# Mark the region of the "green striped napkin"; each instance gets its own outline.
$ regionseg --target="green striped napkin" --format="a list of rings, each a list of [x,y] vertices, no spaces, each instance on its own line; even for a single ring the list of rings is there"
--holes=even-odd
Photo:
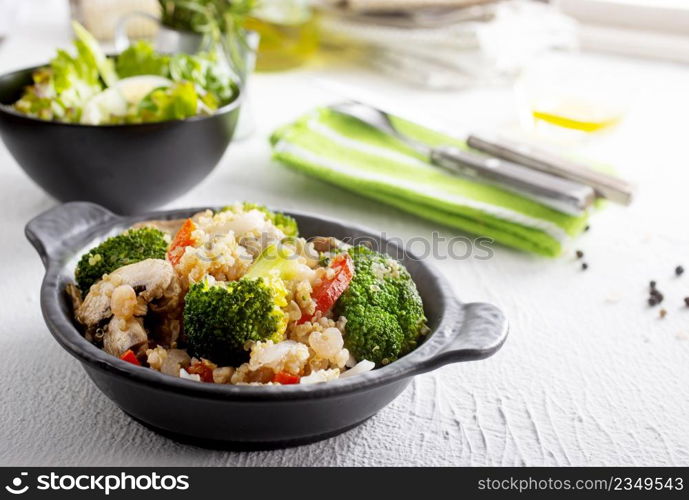
[[[427,163],[421,156],[400,141],[352,118],[322,107],[275,131],[271,137],[274,157],[294,169],[312,176],[441,224],[493,239],[501,244],[547,256],[558,256],[566,240],[580,233],[586,226],[587,215],[576,217],[562,213],[497,187],[452,175]],[[395,125],[402,131],[429,144],[451,144],[463,148],[468,148],[464,142],[394,117]]]

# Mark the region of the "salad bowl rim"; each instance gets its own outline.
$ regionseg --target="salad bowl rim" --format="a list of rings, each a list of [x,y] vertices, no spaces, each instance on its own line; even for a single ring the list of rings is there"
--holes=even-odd
[[[220,107],[211,114],[207,115],[197,115],[181,119],[166,120],[153,122],[133,123],[105,124],[98,125],[90,124],[63,122],[56,120],[45,120],[40,118],[29,116],[14,109],[12,104],[0,103],[0,113],[4,113],[33,122],[44,124],[76,128],[95,129],[125,129],[131,127],[153,127],[160,126],[164,124],[174,124],[189,123],[206,120],[217,116],[226,114],[233,111],[240,106],[244,98],[244,90],[242,85],[237,85],[237,94],[234,100]],[[23,73],[28,73],[29,75],[38,69],[48,66],[48,64],[42,64],[13,70],[0,74],[0,88],[3,84],[3,81],[15,75]]]

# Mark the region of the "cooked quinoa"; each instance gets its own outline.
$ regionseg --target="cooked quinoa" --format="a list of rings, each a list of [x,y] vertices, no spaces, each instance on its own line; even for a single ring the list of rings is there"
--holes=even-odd
[[[216,212],[206,210],[184,221],[146,221],[131,228],[159,229],[169,243],[166,259],[147,259],[118,268],[85,291],[70,283],[69,288],[76,320],[87,339],[119,358],[173,376],[203,383],[264,385],[324,382],[363,373],[404,354],[428,332],[419,295],[406,270],[396,260],[366,250],[355,251],[332,237],[317,237],[313,242],[295,236],[297,228],[295,220],[253,204],[237,203]],[[410,308],[397,315],[395,307],[411,297]],[[384,362],[365,359],[383,351],[387,353]],[[406,344],[397,338],[412,338]]]

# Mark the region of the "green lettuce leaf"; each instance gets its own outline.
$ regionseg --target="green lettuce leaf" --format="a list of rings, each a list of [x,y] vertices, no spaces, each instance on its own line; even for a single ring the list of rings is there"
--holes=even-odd
[[[100,75],[107,87],[113,86],[118,81],[118,77],[114,67],[114,62],[105,55],[96,39],[78,22],[73,21],[72,26],[77,38],[76,42],[77,46],[82,46],[82,50],[88,51]]]
[[[35,71],[33,74],[34,85],[26,87],[23,95],[14,105],[15,109],[20,112],[27,115],[46,120],[52,120],[55,115],[64,114],[63,109],[55,104],[53,83],[52,80],[52,70],[49,68],[42,68]]]
[[[15,105],[17,110],[26,114],[40,118],[50,120],[54,119],[69,122],[79,122],[82,108],[85,102],[104,88],[100,76],[96,55],[83,39],[78,39],[74,42],[77,54],[73,55],[64,50],[58,50],[49,67],[36,70],[33,75],[34,84],[26,89],[25,93]]]
[[[157,75],[169,78],[170,74],[169,68],[170,62],[170,57],[166,55],[156,53],[152,45],[144,40],[141,40],[129,46],[129,47],[117,56],[115,66],[118,74],[120,78],[143,75]]]
[[[145,41],[138,41],[120,54],[116,61],[116,69],[120,78],[143,75],[157,75],[165,77],[177,82],[187,81],[193,83],[196,87],[196,91],[206,110],[212,111],[223,105],[228,103],[235,99],[238,92],[232,73],[222,67],[215,56],[209,53],[200,53],[195,55],[183,54],[176,54],[172,56],[157,54],[151,44]]]
[[[23,95],[14,105],[19,112],[42,119],[78,123],[88,102],[99,93],[118,84],[120,78],[148,75],[160,76],[172,80],[175,84],[170,87],[157,89],[151,92],[139,103],[131,103],[128,108],[110,116],[107,123],[134,123],[180,119],[202,114],[209,114],[238,97],[238,88],[231,71],[224,65],[219,63],[216,55],[211,53],[166,55],[156,53],[152,45],[144,40],[135,43],[113,60],[107,57],[93,36],[78,23],[72,23],[76,37],[74,43],[75,53],[59,50],[49,66],[38,70],[33,74],[34,84],[26,88]]]
[[[177,54],[171,57],[170,64],[170,78],[174,81],[190,81],[206,92],[213,94],[218,105],[224,105],[235,99],[238,91],[232,75],[223,65],[219,63],[214,55],[209,53],[202,53],[197,55]]]
[[[191,117],[196,115],[199,107],[199,100],[198,95],[194,86],[191,82],[177,82],[168,87],[155,89],[144,98],[138,106],[132,118],[134,120],[138,119],[143,122],[152,122],[181,119]]]

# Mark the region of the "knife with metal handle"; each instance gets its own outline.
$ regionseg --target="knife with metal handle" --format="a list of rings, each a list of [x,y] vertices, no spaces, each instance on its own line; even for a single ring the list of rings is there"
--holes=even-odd
[[[355,118],[387,134],[395,137],[429,160],[434,165],[464,177],[473,178],[519,194],[559,211],[578,216],[595,201],[595,192],[588,186],[564,179],[503,160],[449,146],[433,147],[408,136],[397,129],[387,113],[371,106],[354,101],[331,106],[332,110]]]
[[[474,133],[469,136],[467,142],[473,148],[502,159],[524,165],[531,168],[590,186],[595,190],[598,196],[623,205],[629,205],[632,201],[634,189],[630,183],[622,179],[596,171],[584,165],[562,157],[550,151],[523,143],[485,133]]]
[[[595,202],[595,191],[588,186],[531,169],[508,161],[471,152],[448,146],[442,146],[429,149],[429,160],[435,165],[462,176],[475,178],[490,183],[532,199],[559,211],[578,216]]]

